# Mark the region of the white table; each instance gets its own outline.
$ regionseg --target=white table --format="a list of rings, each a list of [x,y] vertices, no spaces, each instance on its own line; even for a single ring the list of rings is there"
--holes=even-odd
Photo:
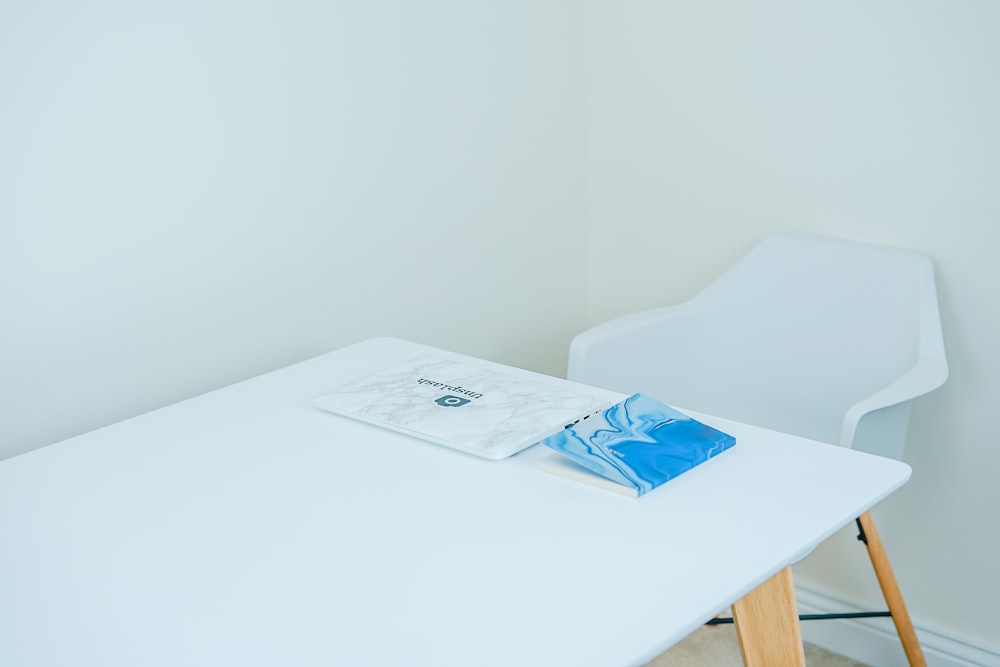
[[[539,471],[534,464],[548,452],[535,447],[504,461],[492,462],[316,410],[310,399],[356,377],[429,349],[394,339],[374,339],[5,461],[0,466],[0,666],[16,667],[401,665],[640,666],[740,598],[755,603],[744,615],[744,638],[761,646],[758,621],[789,611],[778,599],[787,591],[787,566],[905,482],[910,468],[892,461],[702,415],[701,419],[737,436],[736,447],[637,500]]]

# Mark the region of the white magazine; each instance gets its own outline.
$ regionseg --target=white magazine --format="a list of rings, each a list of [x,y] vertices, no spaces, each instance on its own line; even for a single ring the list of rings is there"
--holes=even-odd
[[[557,432],[573,421],[605,408],[622,399],[622,394],[535,373],[485,364],[478,366],[471,362],[457,362],[430,356],[422,356],[370,375],[314,400],[315,405],[325,410],[490,459],[506,458]]]

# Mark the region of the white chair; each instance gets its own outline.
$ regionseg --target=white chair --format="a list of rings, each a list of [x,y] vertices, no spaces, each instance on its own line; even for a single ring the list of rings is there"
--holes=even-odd
[[[902,458],[912,399],[941,386],[948,373],[942,338],[932,263],[927,257],[903,250],[813,236],[779,235],[767,237],[699,294],[686,303],[622,317],[582,333],[571,342],[568,378],[626,393],[644,392],[666,403],[893,458]],[[871,517],[866,513],[857,520],[910,665],[925,665],[923,655]]]

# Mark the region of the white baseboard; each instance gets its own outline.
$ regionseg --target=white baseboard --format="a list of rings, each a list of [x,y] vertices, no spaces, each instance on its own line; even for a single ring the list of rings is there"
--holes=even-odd
[[[803,640],[873,667],[908,667],[908,663],[890,617],[864,619],[803,621],[802,626]],[[915,627],[928,667],[1000,667],[1000,653],[996,649],[977,644],[948,632],[922,627],[915,621]],[[800,614],[873,611],[797,585],[797,600]]]

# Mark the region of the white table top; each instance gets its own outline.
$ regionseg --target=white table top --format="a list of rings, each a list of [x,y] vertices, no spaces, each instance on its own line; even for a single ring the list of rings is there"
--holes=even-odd
[[[549,451],[537,446],[504,461],[489,461],[320,411],[309,404],[313,396],[429,348],[394,339],[375,339],[110,426],[0,463],[0,665],[11,667],[358,665],[641,666],[906,482],[910,467],[894,461],[701,415],[695,416],[736,436],[737,446],[637,500],[537,470],[534,466]]]

